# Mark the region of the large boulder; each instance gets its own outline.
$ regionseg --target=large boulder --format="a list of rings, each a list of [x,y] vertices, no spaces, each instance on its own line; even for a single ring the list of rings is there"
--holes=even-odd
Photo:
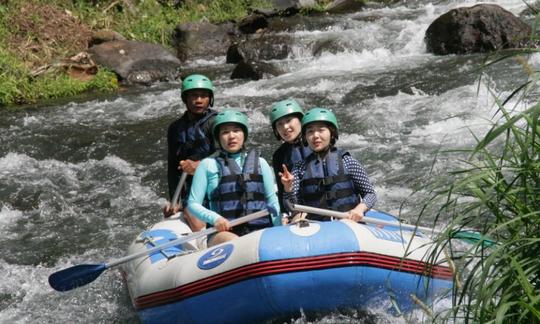
[[[254,37],[247,37],[238,43],[238,51],[243,59],[250,61],[259,61],[278,60],[282,60],[288,57],[291,51],[292,45],[292,40],[289,36],[285,35],[267,34],[269,35],[257,35]]]
[[[438,55],[476,53],[487,52],[509,48],[517,48],[525,46],[531,33],[531,27],[509,12],[497,5],[487,4],[481,4],[471,7],[454,9],[438,17],[428,28],[425,35],[425,40],[428,51]]]
[[[182,61],[187,61],[197,59],[214,59],[218,56],[225,56],[228,49],[234,38],[238,33],[232,23],[220,24],[220,25],[204,22],[198,22],[194,23],[183,23],[176,26],[173,35],[173,43],[177,51],[177,57]]]
[[[326,12],[334,14],[339,14],[358,11],[362,9],[365,5],[364,1],[352,0],[334,0],[333,2],[329,4],[326,8]]]
[[[330,53],[335,54],[341,52],[345,52],[346,48],[342,42],[338,39],[320,39],[315,42],[312,48],[312,55],[316,57],[318,57],[325,53]]]
[[[245,79],[258,80],[264,78],[269,78],[283,74],[283,72],[275,66],[270,63],[262,62],[257,62],[247,61],[241,60],[234,69],[231,75],[231,79]]]
[[[280,11],[285,12],[289,12],[290,14],[294,14],[298,12],[303,9],[307,9],[312,8],[316,6],[316,0],[271,0],[270,2],[274,8]]]
[[[103,29],[95,31],[92,32],[92,36],[89,42],[89,47],[103,43],[111,41],[120,40],[127,40],[124,36],[117,32],[112,30],[106,29]]]
[[[242,33],[247,34],[251,34],[255,33],[260,30],[262,30],[268,27],[268,20],[266,15],[260,14],[252,14],[242,19],[238,24],[238,28]]]
[[[136,41],[118,40],[103,43],[92,47],[88,51],[93,61],[113,71],[119,76],[121,81],[130,84],[147,84],[158,81],[173,80],[178,77],[178,73],[181,63],[173,54],[163,47],[158,45]]]

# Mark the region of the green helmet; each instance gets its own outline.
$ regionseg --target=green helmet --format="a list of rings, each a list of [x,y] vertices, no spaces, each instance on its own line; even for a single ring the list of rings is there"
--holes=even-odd
[[[185,95],[187,91],[195,89],[207,89],[210,93],[210,106],[213,106],[213,97],[214,87],[211,81],[206,76],[198,74],[193,74],[188,76],[183,80],[181,90],[181,96],[184,103],[186,102]]]
[[[244,132],[245,136],[244,140],[246,140],[248,135],[248,120],[247,116],[243,113],[237,110],[226,110],[217,114],[213,123],[212,132],[215,139],[218,139],[219,131],[219,126],[228,123],[235,123],[240,125]]]
[[[318,108],[313,108],[306,112],[306,113],[302,119],[302,130],[304,134],[307,125],[314,122],[324,122],[329,124],[336,128],[336,138],[337,140],[338,129],[339,129],[337,120],[334,114],[331,110],[324,108],[320,108],[316,107]]]
[[[300,116],[300,120],[304,115],[303,110],[298,103],[298,102],[292,99],[283,100],[275,103],[272,107],[270,114],[270,120],[273,128],[275,126],[275,122],[279,119],[287,115],[296,114]]]

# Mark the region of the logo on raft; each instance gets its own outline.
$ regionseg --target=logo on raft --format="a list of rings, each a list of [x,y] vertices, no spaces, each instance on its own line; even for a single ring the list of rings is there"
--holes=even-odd
[[[215,248],[209,251],[199,258],[197,265],[200,269],[204,270],[208,270],[214,268],[218,266],[228,259],[232,252],[235,247],[231,244],[228,244]]]

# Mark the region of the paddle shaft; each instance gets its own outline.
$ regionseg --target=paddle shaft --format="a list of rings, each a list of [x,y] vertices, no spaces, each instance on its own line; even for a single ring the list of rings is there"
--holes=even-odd
[[[181,199],[180,201],[179,199],[180,193],[188,175],[187,172],[182,172],[179,182],[177,186],[174,194],[171,201],[171,208],[174,208],[175,205],[178,201],[179,206],[182,207]]]
[[[162,250],[169,247],[177,245],[202,237],[203,237],[214,233],[218,231],[213,227],[191,234],[186,237],[180,238],[155,247],[150,249],[121,258],[112,261],[105,264],[105,268],[111,268],[118,265],[152,253],[158,251]],[[230,221],[230,226],[233,227],[237,225],[251,221],[269,214],[268,210],[263,210],[256,212],[234,220]]]
[[[339,218],[348,218],[348,213],[335,211],[302,205],[290,203],[292,210],[299,212],[303,212],[325,216]],[[362,219],[362,222],[380,225],[391,226],[395,226],[414,231],[418,230],[427,232],[440,233],[440,232],[432,228],[418,226],[405,224],[397,222],[386,221],[364,216]]]

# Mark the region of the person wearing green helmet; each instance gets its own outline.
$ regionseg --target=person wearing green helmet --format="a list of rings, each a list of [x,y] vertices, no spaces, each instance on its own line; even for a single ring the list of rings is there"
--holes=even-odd
[[[215,227],[219,232],[208,238],[208,245],[212,246],[265,227],[281,225],[279,204],[275,191],[275,183],[272,169],[256,150],[246,151],[245,145],[249,132],[247,116],[236,110],[225,110],[216,116],[212,129],[213,137],[219,145],[217,152],[202,160],[195,173],[188,201],[188,209],[190,213],[202,221]],[[231,228],[230,221],[237,218],[263,209],[270,209],[271,215],[266,218],[260,218],[238,226]]]
[[[323,208],[349,213],[349,218],[355,221],[360,221],[368,210],[373,207],[377,199],[375,191],[363,166],[347,152],[336,147],[335,145],[339,135],[339,128],[337,120],[333,112],[324,108],[312,108],[302,118],[302,133],[313,153],[304,160],[294,166],[291,174],[287,167],[283,167],[283,171],[280,176],[285,192],[284,198],[294,202],[298,202],[312,207]],[[320,216],[314,215],[308,215],[308,219],[321,220],[329,220]]]
[[[276,139],[282,142],[278,149],[273,153],[272,160],[272,165],[276,179],[279,179],[279,175],[284,165],[289,169],[293,168],[294,164],[304,159],[311,154],[311,150],[308,146],[302,139],[302,131],[301,120],[304,115],[303,110],[296,100],[292,99],[288,99],[277,102],[273,105],[270,112],[270,121]],[[282,212],[286,210],[283,201],[283,195],[284,191],[283,186],[280,181],[277,181],[278,191],[278,198],[280,203],[280,207]]]
[[[192,181],[192,176],[200,161],[214,152],[215,148],[210,127],[217,113],[212,109],[214,98],[214,87],[212,83],[205,75],[193,74],[184,78],[181,87],[181,98],[186,107],[184,114],[177,120],[170,124],[167,134],[168,152],[168,167],[167,172],[169,193],[172,198],[183,172],[188,174],[181,192],[182,206],[186,206],[186,201]],[[193,231],[201,230],[206,224],[191,216],[185,208],[183,215]],[[164,216],[169,217],[179,211],[179,206],[167,204],[163,210]]]

